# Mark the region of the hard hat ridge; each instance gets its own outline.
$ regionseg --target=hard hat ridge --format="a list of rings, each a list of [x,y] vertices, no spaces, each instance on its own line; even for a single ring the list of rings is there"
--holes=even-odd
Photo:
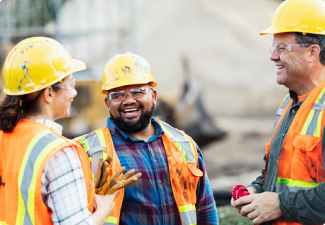
[[[273,17],[270,27],[260,33],[260,35],[281,33],[288,32],[295,32],[310,33],[322,35],[325,35],[325,0],[286,0],[279,5]]]

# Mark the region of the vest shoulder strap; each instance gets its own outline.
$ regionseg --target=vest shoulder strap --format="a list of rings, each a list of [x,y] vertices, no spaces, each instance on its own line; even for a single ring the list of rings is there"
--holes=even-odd
[[[186,161],[186,162],[197,163],[197,159],[198,157],[195,144],[191,141],[190,137],[182,131],[179,130],[162,121],[159,121],[161,126],[163,130],[171,139],[180,151],[184,157]]]
[[[274,132],[276,128],[280,118],[285,110],[291,99],[290,96],[290,94],[287,94],[285,98],[283,100],[279,108],[276,113],[276,117],[273,131]]]

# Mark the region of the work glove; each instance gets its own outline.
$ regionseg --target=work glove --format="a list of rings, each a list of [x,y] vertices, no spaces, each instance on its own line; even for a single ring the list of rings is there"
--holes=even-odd
[[[104,162],[102,157],[99,159],[98,164],[96,175],[95,186],[95,193],[99,195],[108,195],[113,193],[117,190],[127,187],[135,183],[142,174],[140,173],[134,174],[135,170],[133,169],[124,174],[119,180],[119,178],[121,174],[125,171],[125,167],[121,167],[117,172],[116,174],[113,173],[112,172],[110,176],[109,170],[109,166],[112,160],[112,158],[108,155]]]

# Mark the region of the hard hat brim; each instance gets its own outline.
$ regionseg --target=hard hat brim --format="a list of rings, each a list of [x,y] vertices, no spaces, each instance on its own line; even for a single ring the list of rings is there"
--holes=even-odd
[[[268,28],[264,30],[259,33],[261,35],[274,34],[278,33],[291,32],[286,30],[287,31],[280,31],[271,27]],[[294,32],[296,31],[291,31]]]
[[[73,73],[84,70],[86,69],[86,65],[85,63],[81,61],[76,59],[72,59],[72,69],[71,73]]]

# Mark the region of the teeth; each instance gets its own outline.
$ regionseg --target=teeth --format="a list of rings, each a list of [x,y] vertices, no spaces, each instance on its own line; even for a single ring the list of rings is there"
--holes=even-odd
[[[277,65],[278,69],[283,69],[285,67],[283,66],[278,66]]]
[[[136,111],[136,109],[126,109],[128,110],[124,110],[124,112],[129,112]]]

